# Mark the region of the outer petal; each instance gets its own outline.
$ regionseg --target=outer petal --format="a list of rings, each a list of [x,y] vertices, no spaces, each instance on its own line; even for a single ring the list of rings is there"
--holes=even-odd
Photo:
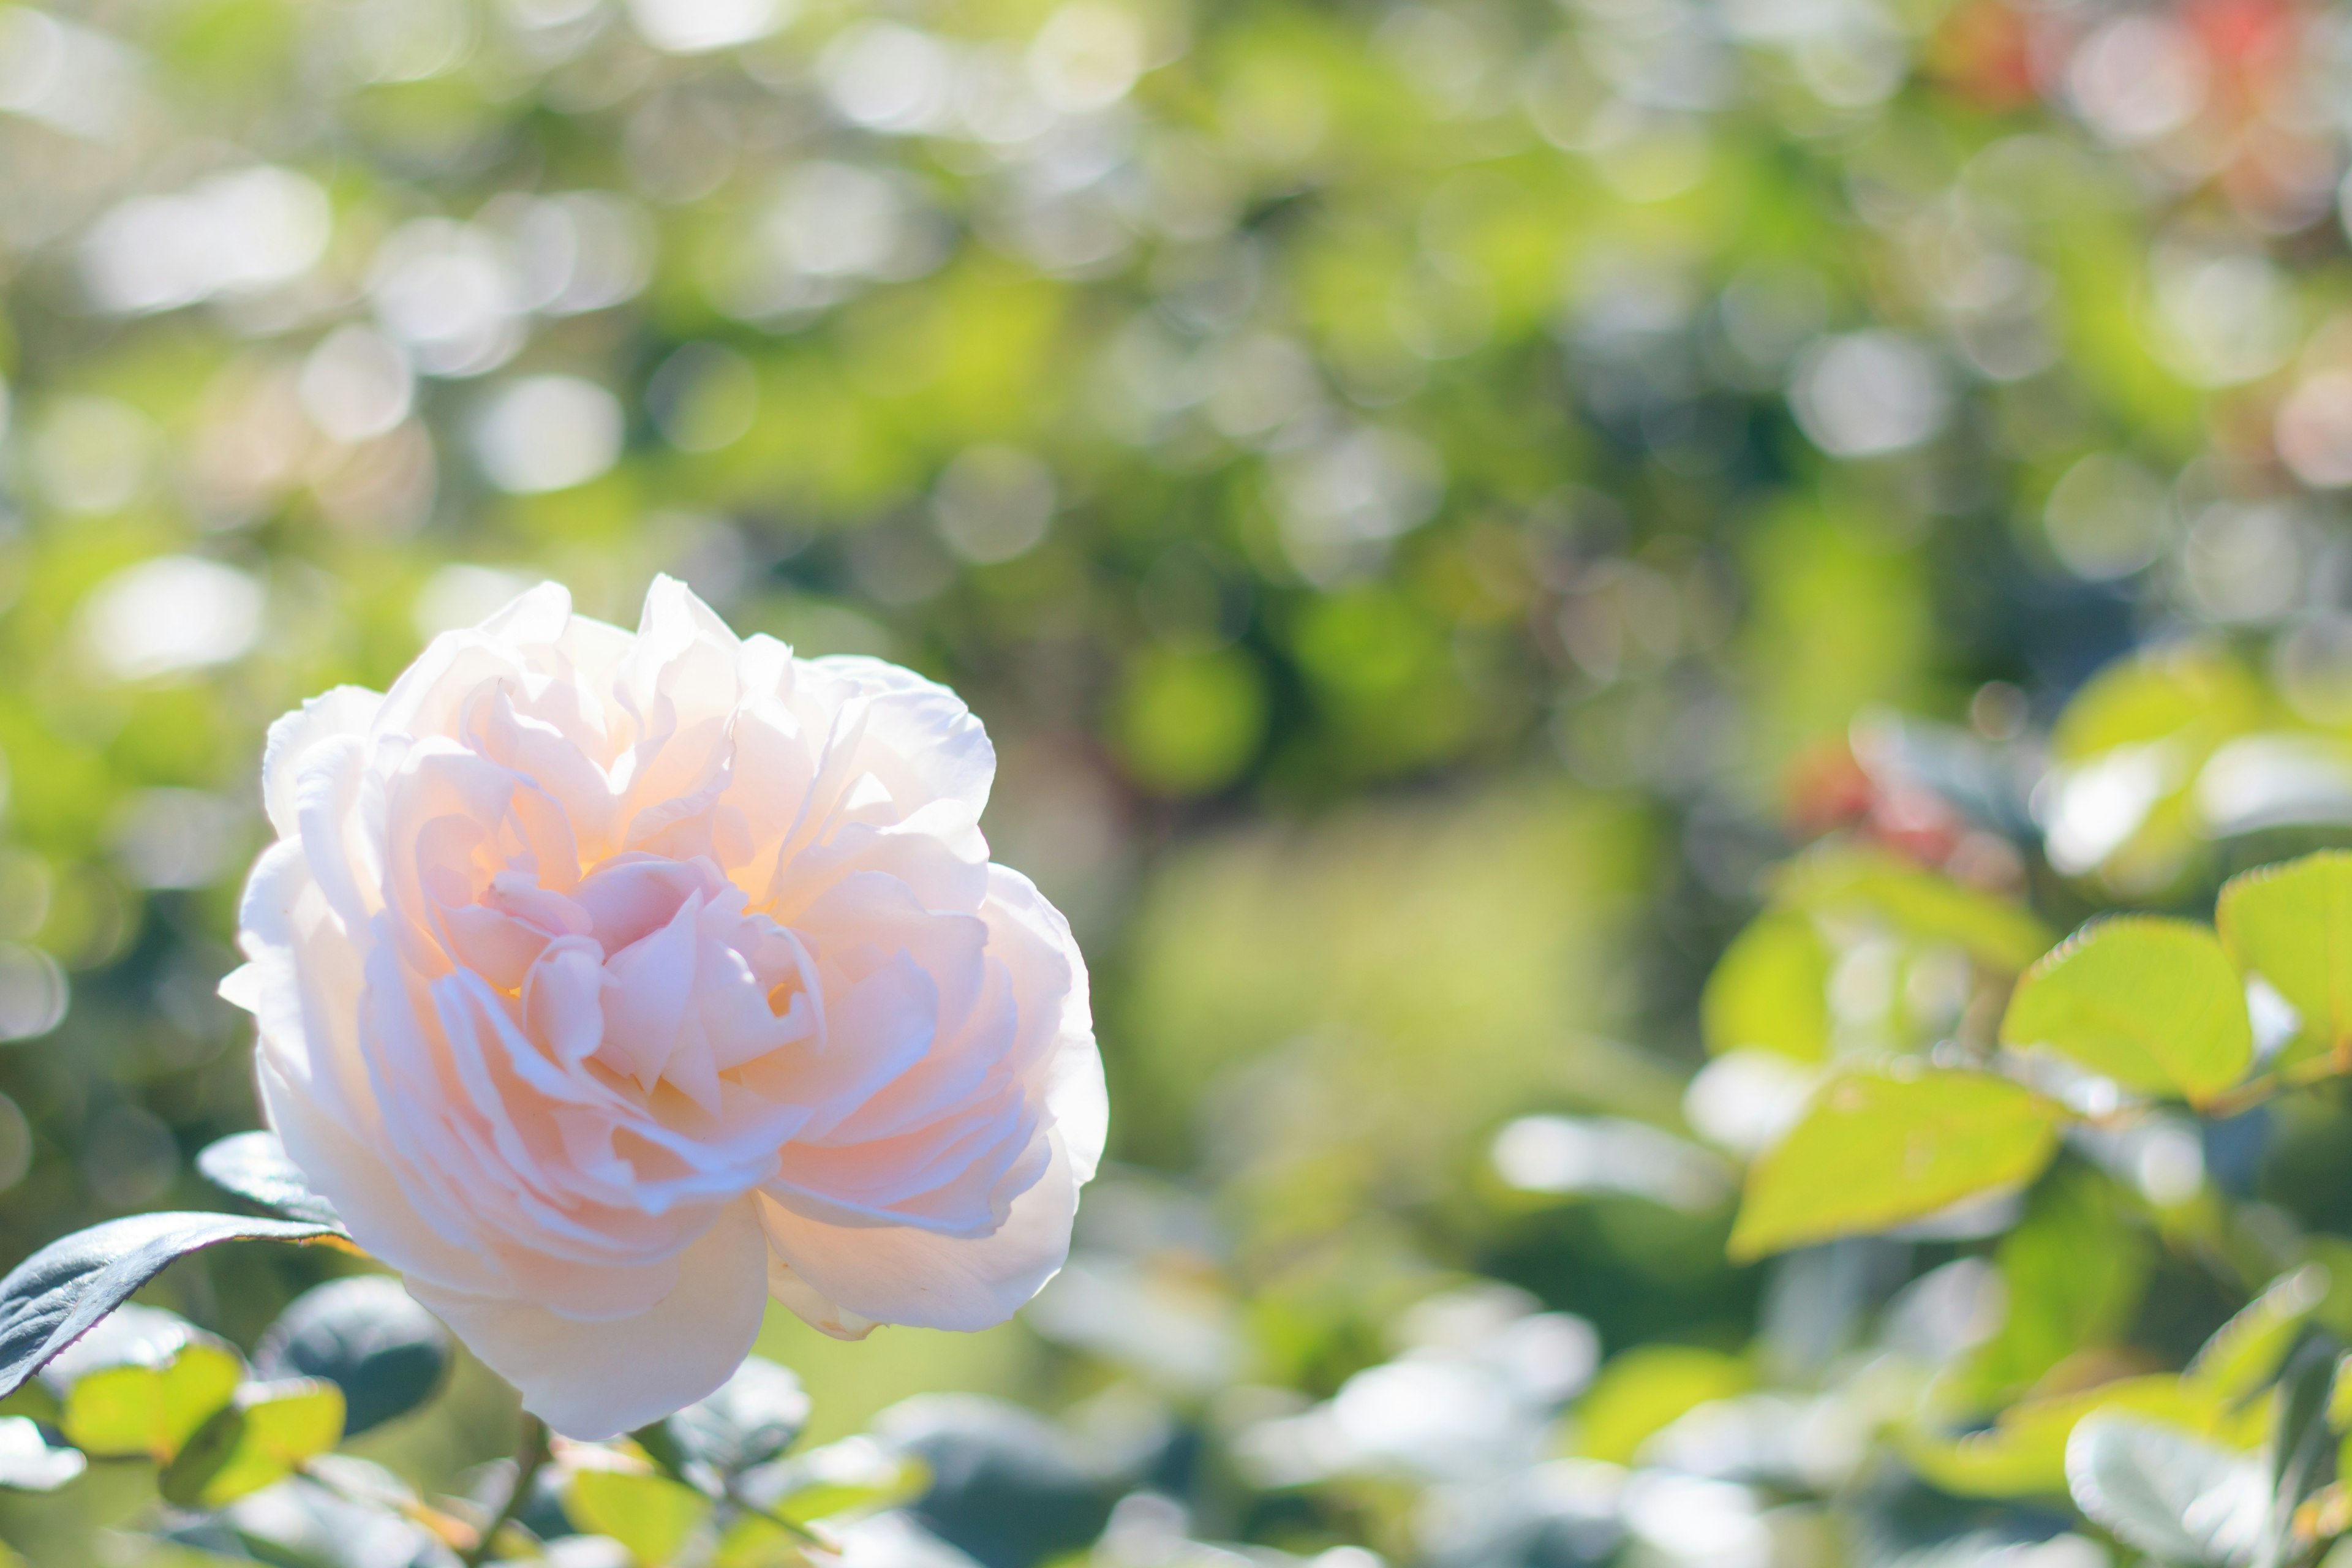
[[[1044,1176],[1013,1201],[1006,1224],[986,1237],[961,1238],[905,1227],[832,1226],[803,1215],[762,1196],[758,1208],[771,1244],[797,1279],[833,1309],[833,1322],[854,1327],[856,1320],[959,1331],[977,1331],[1002,1323],[1037,1292],[1066,1259],[1078,1189],[1068,1157],[1056,1138],[1052,1160]],[[841,1333],[793,1295],[781,1296],[786,1305],[827,1332]]]
[[[296,836],[296,775],[302,756],[320,742],[341,734],[365,734],[383,700],[380,693],[351,685],[332,689],[277,720],[269,727],[263,763],[263,788],[267,815],[281,839]]]
[[[575,1321],[533,1303],[465,1296],[411,1279],[415,1297],[446,1321],[473,1352],[521,1391],[524,1406],[567,1437],[599,1441],[663,1417],[710,1394],[740,1366],[757,1339],[766,1301],[767,1259],[757,1216],[749,1199],[729,1205],[708,1233],[679,1256],[679,1283],[665,1299],[638,1317],[593,1322]]]
[[[1044,1077],[1044,1099],[1066,1152],[1076,1183],[1082,1185],[1095,1175],[1108,1136],[1108,1096],[1092,1026],[1089,979],[1085,961],[1066,919],[1027,877],[1003,866],[990,865],[988,901],[982,911],[991,927],[991,952],[1003,960],[1013,974],[1018,1005],[1024,1016],[1048,1006],[1056,1008],[1056,1037]],[[1051,952],[1067,968],[1060,997],[1048,994],[1060,977],[1051,963],[1024,963],[1020,949],[1025,946]]]

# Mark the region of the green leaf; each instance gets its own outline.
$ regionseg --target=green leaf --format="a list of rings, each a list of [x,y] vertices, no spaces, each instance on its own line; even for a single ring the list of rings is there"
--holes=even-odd
[[[170,1460],[196,1430],[234,1399],[245,1371],[241,1358],[219,1344],[200,1340],[183,1346],[163,1367],[127,1364],[92,1371],[77,1380],[66,1396],[60,1426],[68,1438],[86,1452],[103,1458],[148,1457],[161,1463]]]
[[[802,1540],[783,1526],[759,1514],[745,1513],[724,1532],[711,1558],[712,1568],[793,1568],[803,1562]]]
[[[824,1446],[768,1473],[770,1482],[761,1489],[762,1495],[774,1498],[771,1509],[782,1517],[802,1525],[856,1513],[877,1512],[906,1504],[924,1495],[934,1476],[924,1458],[860,1436]]]
[[[2210,1394],[2168,1373],[2113,1381],[2081,1392],[2028,1400],[2001,1412],[1992,1428],[1949,1438],[1909,1431],[1900,1436],[1905,1461],[1939,1489],[1958,1496],[2021,1497],[2062,1493],[2066,1489],[2066,1452],[2071,1435],[2081,1422],[2098,1412],[2129,1413],[2214,1440],[2228,1447],[2249,1447],[2260,1440],[2268,1412],[2264,1405],[2236,1413],[2217,1403]]]
[[[452,1363],[449,1332],[391,1276],[358,1275],[325,1283],[303,1294],[265,1334],[257,1352],[257,1370],[269,1378],[323,1377],[343,1391],[346,1436],[355,1436],[417,1408],[429,1399]]]
[[[232,1405],[213,1415],[158,1477],[158,1488],[166,1500],[183,1507],[215,1508],[284,1479],[310,1460],[332,1450],[343,1435],[344,1400],[335,1384],[316,1378],[245,1385]]]
[[[1969,1356],[1964,1372],[1956,1369],[1950,1390],[1958,1406],[1971,1410],[1998,1408],[2037,1383],[2061,1361],[2084,1350],[2116,1343],[2131,1327],[2153,1266],[2154,1247],[2145,1230],[2128,1215],[2113,1181],[2094,1170],[2078,1167],[2057,1172],[2034,1188],[2021,1222],[2000,1239],[1995,1257],[2008,1302],[2001,1327]]]
[[[1702,1347],[1663,1344],[1634,1347],[1612,1357],[1577,1406],[1573,1429],[1577,1455],[1621,1465],[1632,1464],[1646,1440],[1699,1405],[1745,1393],[1754,1384],[1755,1373],[1747,1360]]]
[[[2021,979],[2000,1026],[2000,1042],[2012,1048],[2047,1047],[2138,1093],[2178,1096],[2200,1104],[2242,1078],[2251,1060],[2252,1041],[2242,980],[2211,931],[2190,922],[2150,917],[2119,917],[2090,925],[2039,962]]]
[[[777,1458],[795,1441],[808,1421],[811,1403],[797,1376],[788,1369],[754,1355],[713,1394],[632,1436],[664,1468],[708,1491],[720,1490],[728,1479]]]
[[[2245,873],[2225,884],[2217,902],[2216,922],[2222,945],[2241,968],[2258,974],[2296,1009],[2301,1020],[2299,1056],[2352,1048],[2352,852],[2326,851]]]
[[[194,1213],[160,1213],[120,1218],[68,1236],[36,1253],[0,1280],[0,1397],[5,1397],[179,1257],[229,1240],[268,1239],[305,1242],[343,1233],[325,1225]]]
[[[275,1132],[256,1130],[215,1141],[198,1154],[195,1164],[205,1177],[222,1189],[292,1218],[339,1227],[341,1221],[330,1203],[311,1190],[304,1174],[288,1155]]]
[[[2292,1519],[2297,1508],[2328,1479],[2324,1468],[2332,1460],[2326,1416],[2337,1357],[2334,1341],[2323,1332],[2305,1337],[2279,1373],[2275,1427],[2270,1447],[2273,1500],[2257,1560],[2258,1568],[2279,1568],[2292,1548]]]
[[[2238,1405],[2271,1384],[2311,1316],[2326,1300],[2329,1280],[2326,1268],[2307,1264],[2282,1276],[2214,1332],[2184,1372],[2183,1379],[2227,1405]]]
[[[88,1466],[84,1455],[72,1447],[51,1447],[37,1424],[26,1415],[0,1416],[0,1488],[37,1492],[53,1491],[78,1478]]]
[[[2098,1414],[2084,1419],[2073,1432],[2066,1447],[2066,1476],[2071,1493],[2084,1513],[2125,1542],[2166,1563],[2226,1568],[2252,1560],[2272,1502],[2268,1479],[2259,1463],[2175,1428],[2122,1414]]]
[[[2021,972],[2052,946],[2053,935],[2027,910],[1880,851],[1837,844],[1807,854],[1783,871],[1775,896],[1790,907],[1826,913],[1871,913],[1916,939],[1957,944],[1986,967],[2005,973]]]
[[[620,1542],[641,1564],[666,1564],[678,1553],[711,1510],[711,1501],[692,1489],[663,1476],[614,1470],[584,1469],[572,1473],[563,1495],[563,1510],[573,1525],[584,1532],[605,1535]]]
[[[1930,1071],[1913,1078],[1853,1074],[1824,1085],[1798,1125],[1753,1165],[1727,1251],[1737,1261],[1851,1234],[1885,1229],[1924,1217],[1977,1193],[2031,1180],[2055,1153],[2061,1111],[2053,1102],[2003,1079],[1958,1071]]]
[[[1701,1023],[1707,1048],[1716,1053],[1750,1047],[1769,1050],[1804,1062],[1822,1061],[1829,1056],[1831,1023],[1827,994],[1832,958],[1810,916],[1791,911],[1769,911],[1750,923],[1727,949],[1707,980],[1701,1002]]]

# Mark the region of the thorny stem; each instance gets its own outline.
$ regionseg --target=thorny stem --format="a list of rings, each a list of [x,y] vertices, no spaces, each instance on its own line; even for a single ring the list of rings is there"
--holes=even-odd
[[[517,1469],[513,1485],[496,1517],[484,1528],[476,1545],[460,1558],[466,1568],[478,1568],[490,1560],[499,1533],[526,1505],[534,1478],[549,1458],[549,1431],[543,1421],[527,1412],[523,1415],[516,1456]]]

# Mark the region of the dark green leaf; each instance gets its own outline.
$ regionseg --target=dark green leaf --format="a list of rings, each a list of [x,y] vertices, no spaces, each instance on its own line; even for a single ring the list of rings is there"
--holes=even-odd
[[[1964,1071],[1934,1071],[1909,1078],[1858,1074],[1825,1085],[1798,1124],[1752,1167],[1728,1250],[1741,1259],[1853,1233],[1883,1229],[1916,1220],[1978,1193],[2031,1180],[2055,1152],[2060,1111],[2053,1103],[2008,1080]]]
[[[2000,1026],[2001,1042],[2014,1049],[2043,1045],[2140,1094],[2179,1096],[2199,1103],[2240,1080],[2249,1065],[2252,1042],[2242,980],[2210,930],[2186,921],[2144,916],[2105,920],[2087,928],[2037,963],[2020,981]]]
[[[120,1218],[68,1236],[37,1252],[0,1280],[0,1396],[7,1395],[176,1258],[226,1241],[247,1239],[310,1241],[341,1232],[324,1225],[198,1213],[161,1213]]]
[[[2292,1522],[2296,1508],[2329,1479],[2332,1443],[2326,1419],[2330,1391],[2336,1367],[2338,1348],[2324,1331],[2308,1335],[2295,1349],[2280,1373],[2276,1424],[2272,1441],[2272,1505],[2257,1561],[2258,1568],[2276,1568],[2289,1557],[2293,1541]]]
[[[228,1192],[292,1218],[340,1227],[341,1220],[330,1203],[310,1189],[306,1177],[289,1157],[275,1132],[256,1130],[218,1140],[201,1152],[195,1160],[199,1170],[212,1183]]]
[[[51,1447],[36,1422],[25,1416],[0,1416],[0,1488],[43,1492],[54,1490],[79,1477],[87,1467],[85,1456],[72,1447]]]
[[[355,1436],[416,1408],[429,1399],[450,1366],[452,1352],[448,1331],[391,1276],[358,1275],[323,1284],[296,1300],[267,1332],[255,1354],[257,1371],[270,1378],[317,1377],[337,1384],[346,1401],[346,1433]]]
[[[730,1478],[777,1458],[797,1438],[810,1416],[810,1402],[796,1375],[789,1368],[752,1356],[719,1391],[633,1436],[663,1468],[714,1489]]]
[[[989,1568],[1028,1568],[1084,1546],[1099,1535],[1120,1484],[1087,1463],[1058,1426],[1021,1407],[975,1395],[927,1395],[894,1406],[877,1424],[881,1436],[929,1466],[931,1484],[908,1511],[919,1522]]]
[[[2121,1415],[2100,1413],[2077,1424],[2066,1447],[2066,1474],[2070,1491],[2084,1512],[2125,1542],[2166,1563],[2226,1568],[2252,1561],[2268,1513],[2271,1491],[2262,1467],[2249,1457],[2230,1452],[2175,1428]]]

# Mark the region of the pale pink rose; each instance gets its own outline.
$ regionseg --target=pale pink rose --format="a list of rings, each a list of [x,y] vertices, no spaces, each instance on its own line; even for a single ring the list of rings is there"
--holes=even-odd
[[[352,1232],[560,1432],[592,1439],[642,1425],[710,1393],[752,1346],[770,1294],[828,1332],[853,1339],[878,1322],[976,1331],[1005,1320],[1063,1264],[1076,1201],[1103,1147],[1107,1108],[1082,961],[1065,921],[1024,877],[992,863],[978,825],[994,768],[984,729],[951,691],[874,658],[799,658],[769,637],[740,639],[681,584],[656,579],[635,635],[572,614],[564,589],[544,584],[474,629],[440,636],[387,692],[334,689],[272,726],[265,763],[266,807],[279,837],[254,868],[241,912],[247,963],[222,990],[258,1016],[261,1097],[286,1149]]]

